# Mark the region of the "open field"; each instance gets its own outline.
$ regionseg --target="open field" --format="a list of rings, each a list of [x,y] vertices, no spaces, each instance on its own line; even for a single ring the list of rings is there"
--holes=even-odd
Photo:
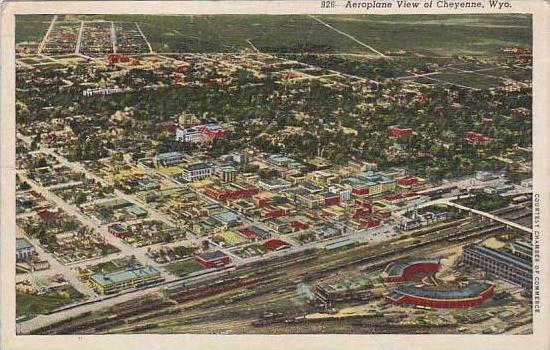
[[[339,34],[328,30],[310,18],[303,16],[240,16],[225,15],[221,16],[145,16],[133,17],[134,21],[139,21],[143,31],[148,38],[155,51],[162,52],[230,52],[253,48],[247,40],[251,41],[259,50],[274,52],[281,51],[300,52],[304,51],[327,52],[346,51],[360,53],[364,51],[362,47],[351,41],[343,40]],[[124,20],[126,16],[111,16],[111,20]],[[300,32],[300,37],[294,34]]]
[[[245,49],[275,52],[349,53],[379,56],[367,48],[307,16],[274,16],[240,15],[197,16],[106,15],[102,16],[66,16],[72,20],[94,20],[101,19],[124,22],[137,22],[156,52],[231,52]],[[531,40],[526,29],[531,27],[530,17],[522,15],[444,15],[440,16],[426,15],[334,15],[316,17],[321,20],[386,54],[403,50],[429,56],[447,56],[460,54],[477,55],[496,54],[502,46],[531,46]],[[50,16],[28,16],[18,21],[16,41],[40,40],[47,29]]]
[[[46,313],[53,310],[76,301],[83,298],[83,295],[73,288],[71,286],[62,288],[62,292],[56,293],[51,293],[44,295],[34,295],[17,292],[17,299],[16,312],[17,316],[24,315],[28,317],[34,315]]]
[[[185,261],[177,262],[173,264],[166,266],[166,270],[174,274],[174,275],[181,276],[187,275],[187,274],[199,271],[203,269],[203,267],[201,266],[193,260],[187,260]]]
[[[15,30],[15,42],[32,41],[39,42],[43,37],[48,28],[51,21],[52,17],[51,15],[26,15],[22,16],[18,16],[17,20],[17,24]]]
[[[388,50],[402,50],[434,55],[447,56],[457,54],[480,55],[494,54],[499,52],[499,48],[503,46],[531,46],[530,31],[524,30],[532,25],[529,16],[512,15],[508,16],[478,15],[396,15],[382,16],[322,16],[324,21],[381,51]]]
[[[501,81],[502,80],[495,77],[470,73],[451,72],[447,73],[435,74],[431,76],[430,75],[430,79],[438,79],[433,82],[446,82],[452,84],[456,84],[473,88],[478,89],[484,89],[498,86]]]

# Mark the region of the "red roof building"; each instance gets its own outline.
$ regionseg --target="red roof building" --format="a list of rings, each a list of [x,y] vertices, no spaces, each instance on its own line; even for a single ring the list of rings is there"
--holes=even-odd
[[[391,126],[389,129],[391,137],[398,139],[409,137],[413,135],[413,129],[411,128],[402,128],[399,126]]]
[[[271,201],[269,198],[259,198],[257,202],[257,207],[263,207],[268,205],[272,202]]]
[[[239,230],[239,232],[246,237],[254,241],[256,241],[260,239],[260,235],[249,228],[246,228]]]
[[[225,129],[220,126],[216,124],[207,124],[203,125],[199,125],[194,127],[196,131],[200,132],[204,137],[211,139],[216,139],[221,138],[225,136],[227,132]]]
[[[472,144],[479,144],[483,145],[487,144],[490,140],[491,139],[482,134],[473,132],[468,132],[465,137],[464,140]]]
[[[376,219],[360,219],[359,221],[362,227],[367,229],[372,228],[374,228],[380,226],[381,222],[380,220]]]
[[[357,196],[361,196],[368,195],[369,193],[369,188],[366,186],[362,186],[360,187],[356,187],[352,188],[352,194]]]
[[[330,194],[328,193],[322,197],[324,197],[324,205],[336,205],[340,203],[340,195],[338,194]]]
[[[31,190],[30,193],[32,196],[38,199],[43,198],[43,197],[40,193],[35,190]]]
[[[414,275],[418,273],[435,273],[439,270],[440,264],[439,259],[414,259],[416,260],[399,261],[393,262],[387,265],[386,270],[385,268],[386,280],[389,282],[400,282],[405,281],[409,279]]]
[[[45,222],[51,222],[56,220],[57,218],[57,212],[48,210],[49,209],[45,209],[43,210],[42,210],[37,213],[40,218]]]
[[[400,179],[399,178],[396,182],[397,186],[401,188],[408,189],[419,189],[425,186],[426,182],[425,180],[417,177],[411,176]]]
[[[426,99],[428,99],[426,94],[419,92],[418,92],[415,97],[418,102],[424,102],[428,100]]]
[[[195,261],[201,265],[206,268],[213,268],[222,267],[228,265],[231,261],[227,255],[220,251],[215,251],[213,252],[206,252],[199,255],[195,256]]]
[[[386,296],[386,300],[395,305],[410,305],[437,308],[465,308],[478,307],[493,296],[495,285],[487,282],[481,282],[479,283],[473,283],[464,288],[456,289],[442,289],[438,290],[415,286],[414,285],[401,287],[392,292],[390,295]]]
[[[307,229],[309,226],[301,221],[297,220],[292,220],[290,223],[290,224],[294,231],[298,231],[300,230]]]
[[[50,145],[48,144],[52,144],[57,140],[57,136],[54,133],[48,132],[50,133],[45,133],[40,136],[41,138],[41,142]]]
[[[531,51],[527,48],[519,48],[513,47],[515,48],[506,48],[502,49],[503,52],[518,55],[522,55],[531,54]]]
[[[262,213],[263,218],[264,217],[271,218],[276,218],[289,215],[290,213],[290,209],[285,207],[270,207]]]
[[[256,226],[251,226],[239,230],[240,233],[250,239],[254,241],[262,240],[270,237],[270,234],[266,231]]]
[[[372,214],[372,210],[369,208],[357,208],[355,209],[354,218],[360,218],[371,215]]]
[[[225,200],[233,200],[237,199],[250,197],[255,195],[259,193],[259,189],[254,187],[238,184],[232,184],[224,186],[214,186],[206,188],[205,193],[208,196],[214,199],[222,201]]]
[[[290,244],[284,241],[277,239],[274,238],[264,242],[263,246],[268,249],[274,251],[279,251],[281,250],[290,248]]]
[[[128,62],[129,59],[128,56],[120,54],[113,53],[106,56],[107,63],[111,65],[117,63],[124,62]]]
[[[113,224],[109,226],[108,227],[108,232],[119,238],[124,238],[128,236],[128,232],[122,225],[118,224]]]
[[[176,129],[177,129],[177,125],[173,123],[169,123],[164,126],[164,130],[167,134],[171,135],[175,135]]]

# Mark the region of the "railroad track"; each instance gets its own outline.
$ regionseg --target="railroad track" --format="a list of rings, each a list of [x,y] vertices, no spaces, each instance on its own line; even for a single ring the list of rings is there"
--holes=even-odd
[[[356,269],[358,264],[369,270],[376,270],[391,261],[414,254],[433,253],[433,245],[437,244],[446,247],[465,243],[457,238],[467,240],[476,239],[485,234],[492,235],[498,232],[490,223],[484,225],[480,223],[481,227],[454,233],[450,232],[456,225],[456,221],[452,227],[444,228],[432,232],[424,233],[424,240],[413,244],[402,243],[398,248],[388,248],[392,244],[382,244],[382,247],[366,246],[353,248],[346,251],[323,256],[324,252],[316,252],[314,256],[300,254],[296,257],[285,258],[281,261],[274,261],[267,265],[247,266],[240,270],[236,270],[233,277],[218,283],[214,290],[201,294],[209,289],[213,289],[211,285],[204,286],[173,288],[167,291],[166,299],[154,302],[145,302],[141,299],[105,310],[100,314],[95,313],[79,318],[59,322],[33,332],[39,334],[69,334],[77,332],[104,331],[123,323],[138,322],[154,323],[154,318],[175,317],[175,324],[183,321],[176,310],[189,309],[185,306],[190,303],[198,307],[204,307],[208,305],[197,305],[200,300],[229,296],[240,293],[252,286],[259,290],[250,298],[266,296],[281,288],[296,285],[293,281],[302,280],[308,281],[321,279],[331,275],[336,271],[346,269]],[[166,314],[158,314],[163,310],[171,310]],[[280,273],[284,267],[289,268],[284,274]],[[382,251],[376,254],[368,254],[375,250]],[[212,312],[207,308],[204,312]],[[258,288],[258,283],[264,284]]]

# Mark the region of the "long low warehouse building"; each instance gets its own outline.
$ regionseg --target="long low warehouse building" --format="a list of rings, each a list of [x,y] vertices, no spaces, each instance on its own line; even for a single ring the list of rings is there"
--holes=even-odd
[[[164,280],[161,276],[160,271],[151,266],[145,266],[132,269],[119,271],[106,274],[98,273],[91,276],[90,280],[94,288],[99,292],[103,294],[111,294],[119,292],[126,289],[135,288],[159,282]]]
[[[497,250],[480,245],[473,245],[464,246],[463,253],[464,265],[480,268],[488,273],[499,277],[509,282],[520,286],[524,288],[526,292],[530,294],[532,290],[533,279],[532,262],[522,257],[518,253],[514,254],[505,250]]]

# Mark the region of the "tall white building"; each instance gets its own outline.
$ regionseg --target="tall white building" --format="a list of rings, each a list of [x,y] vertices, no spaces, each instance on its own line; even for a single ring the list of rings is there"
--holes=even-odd
[[[200,132],[196,130],[192,129],[187,129],[177,128],[176,131],[176,141],[183,142],[191,142],[195,143],[204,141],[203,140],[203,134]]]
[[[182,177],[186,180],[191,182],[203,179],[212,176],[213,172],[213,167],[205,163],[195,163],[187,166],[183,171]]]

